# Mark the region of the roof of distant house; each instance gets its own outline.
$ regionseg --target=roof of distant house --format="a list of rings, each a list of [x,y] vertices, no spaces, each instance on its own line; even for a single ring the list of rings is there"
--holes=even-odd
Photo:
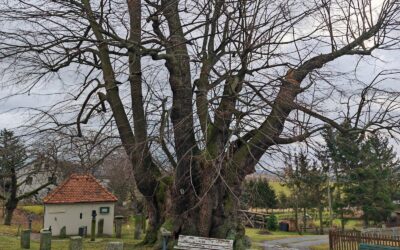
[[[104,202],[116,202],[118,199],[110,192],[93,176],[89,174],[73,174],[43,199],[45,204],[56,204],[79,203]]]

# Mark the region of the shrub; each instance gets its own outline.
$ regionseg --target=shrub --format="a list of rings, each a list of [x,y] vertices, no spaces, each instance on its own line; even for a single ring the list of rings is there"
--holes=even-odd
[[[270,215],[267,221],[267,229],[271,231],[276,231],[278,228],[278,222],[277,217],[273,214],[271,215]]]

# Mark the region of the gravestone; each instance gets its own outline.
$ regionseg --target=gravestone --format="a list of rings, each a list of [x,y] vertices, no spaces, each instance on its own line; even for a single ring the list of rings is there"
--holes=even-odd
[[[82,237],[78,236],[74,236],[70,238],[70,241],[69,250],[82,250],[83,248],[83,242]]]
[[[121,238],[122,234],[122,230],[123,218],[125,217],[121,216],[115,216],[115,224],[116,238]]]
[[[29,230],[23,230],[21,234],[21,248],[24,249],[30,249],[30,240],[31,230],[27,229]]]
[[[51,238],[52,234],[51,231],[42,229],[40,233],[40,250],[51,250]]]
[[[80,226],[78,230],[78,235],[82,237],[88,236],[87,235],[87,227],[85,226]]]
[[[104,219],[100,219],[98,222],[98,236],[102,236],[104,231]]]
[[[140,239],[141,234],[143,225],[142,219],[143,221],[143,215],[141,214],[136,214],[135,217],[135,224],[134,239]]]
[[[63,226],[60,231],[60,238],[66,238],[67,236],[66,230],[66,226]]]
[[[106,250],[123,250],[123,242],[109,242],[106,247]]]

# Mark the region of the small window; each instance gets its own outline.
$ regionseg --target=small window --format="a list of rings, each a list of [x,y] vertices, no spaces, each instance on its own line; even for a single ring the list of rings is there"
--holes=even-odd
[[[108,214],[110,212],[110,208],[108,207],[100,207],[100,214]]]
[[[80,218],[81,220],[83,216],[81,212],[80,214]]]

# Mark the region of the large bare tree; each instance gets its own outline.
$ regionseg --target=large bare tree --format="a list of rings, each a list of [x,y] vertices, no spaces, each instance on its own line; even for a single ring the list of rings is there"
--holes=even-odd
[[[333,69],[334,61],[350,58],[365,60],[377,49],[398,49],[400,8],[396,0],[325,0],[321,1],[267,0],[210,0],[190,1],[168,0],[51,0],[10,0],[0,4],[0,25],[5,28],[0,32],[0,57],[4,68],[3,79],[7,84],[20,84],[21,94],[32,92],[37,86],[63,82],[61,89],[68,94],[49,108],[36,110],[35,128],[41,130],[77,126],[77,136],[82,136],[83,126],[96,126],[103,132],[117,132],[132,163],[137,186],[145,198],[150,220],[146,242],[155,242],[158,228],[167,220],[173,227],[174,237],[184,234],[236,239],[235,248],[242,248],[244,228],[240,225],[236,215],[242,183],[246,175],[254,172],[257,164],[265,153],[280,151],[279,146],[308,140],[316,136],[328,124],[345,133],[361,133],[385,130],[390,133],[397,133],[399,128],[398,92],[387,87],[397,72],[387,69],[371,79]],[[340,125],[344,118],[352,121],[351,130]],[[348,60],[348,66],[355,70],[360,62]],[[165,201],[170,196],[173,202]]]

